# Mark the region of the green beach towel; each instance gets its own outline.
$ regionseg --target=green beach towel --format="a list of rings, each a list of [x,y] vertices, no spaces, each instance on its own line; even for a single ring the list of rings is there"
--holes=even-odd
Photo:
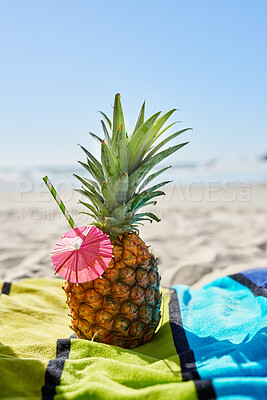
[[[199,318],[194,326],[189,313],[197,311],[203,320],[202,327],[206,324],[208,330],[207,339],[212,335],[212,329],[216,329],[216,317],[209,321],[212,311],[210,304],[201,305],[200,294],[210,299],[211,289],[193,290],[182,284],[170,289],[163,289],[162,318],[160,325],[151,342],[137,348],[128,350],[95,342],[77,339],[69,327],[69,320],[65,294],[62,289],[63,279],[26,279],[13,283],[0,283],[0,399],[11,400],[43,400],[128,399],[234,399],[260,399],[266,388],[265,372],[266,364],[262,364],[262,350],[248,360],[253,362],[255,374],[248,369],[234,370],[230,362],[220,371],[220,367],[210,364],[214,358],[214,342],[210,341],[205,344],[207,351],[195,358],[194,351],[196,331],[192,337],[194,329],[199,330]],[[228,278],[235,286],[226,288],[225,282],[219,284],[219,291],[216,292],[216,285],[211,287],[217,294],[221,306],[225,295],[226,303],[230,293],[233,312],[240,311],[238,301],[232,298],[239,299],[241,306],[243,298],[237,290],[247,290],[246,298],[253,302],[254,311],[259,309],[266,297],[254,293],[237,280]],[[225,357],[228,348],[221,347],[215,358]],[[245,343],[242,334],[238,340],[226,339],[233,344]],[[256,327],[253,319],[253,335],[258,334],[263,326]],[[250,384],[243,394],[244,382],[246,378]],[[246,330],[242,325],[242,332],[248,337]],[[205,334],[202,329],[201,340],[205,339]],[[227,322],[231,312],[228,306]],[[256,303],[260,300],[261,304],[255,308]],[[258,361],[263,369],[257,368]],[[249,303],[245,303],[246,311]],[[198,303],[194,305],[195,297]],[[222,388],[226,390],[224,394]]]

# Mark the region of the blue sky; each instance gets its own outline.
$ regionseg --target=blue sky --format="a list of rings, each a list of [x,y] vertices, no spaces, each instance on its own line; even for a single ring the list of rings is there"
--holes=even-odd
[[[190,139],[190,144],[176,155],[181,161],[217,158],[261,155],[267,152],[266,130],[267,124],[267,25],[267,5],[266,1],[228,0],[221,1],[209,0],[173,0],[98,1],[82,0],[72,1],[0,0],[0,46],[1,54],[0,73],[1,77],[0,102],[1,166],[22,165],[51,165],[72,164],[83,157],[76,143],[81,143],[94,151],[96,145],[87,133],[88,129],[100,134],[100,115],[96,112],[101,109],[111,116],[113,98],[116,92],[121,93],[126,122],[130,132],[142,102],[146,98],[148,116],[159,110],[166,111],[172,108],[179,108],[176,118],[182,121],[181,128],[192,127],[194,132],[184,136],[184,140]]]

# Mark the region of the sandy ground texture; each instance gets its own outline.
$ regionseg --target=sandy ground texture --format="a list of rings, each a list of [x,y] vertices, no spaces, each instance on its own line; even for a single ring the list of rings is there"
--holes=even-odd
[[[148,223],[140,229],[140,236],[148,244],[159,261],[159,268],[162,279],[162,285],[167,286],[181,282],[198,288],[217,277],[255,267],[267,267],[267,185],[255,186],[248,184],[238,186],[198,186],[190,185],[182,187],[176,186],[169,187],[164,198],[160,199],[153,211],[163,220],[159,223]],[[28,277],[54,277],[54,272],[50,257],[51,251],[58,240],[69,228],[67,222],[49,193],[45,188],[41,191],[33,191],[29,192],[19,191],[11,193],[1,192],[0,213],[0,280],[10,281]],[[78,214],[84,208],[78,204],[79,194],[70,191],[59,193],[79,227],[90,222],[84,214]]]

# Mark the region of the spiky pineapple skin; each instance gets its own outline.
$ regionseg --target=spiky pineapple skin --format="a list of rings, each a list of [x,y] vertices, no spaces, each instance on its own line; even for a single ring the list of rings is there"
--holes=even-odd
[[[160,278],[155,257],[150,253],[148,248],[136,233],[126,233],[113,240],[113,257],[102,278],[98,278],[93,281],[77,284],[66,282],[63,288],[66,293],[71,319],[71,327],[80,338],[92,340],[125,348],[134,348],[150,341],[160,320],[161,294],[159,288]]]

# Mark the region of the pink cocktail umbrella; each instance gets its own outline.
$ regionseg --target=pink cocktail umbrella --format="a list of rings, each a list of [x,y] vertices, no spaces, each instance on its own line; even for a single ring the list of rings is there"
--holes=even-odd
[[[112,256],[112,246],[109,238],[104,233],[94,226],[90,227],[87,226],[73,229],[64,234],[53,250],[51,256],[55,271],[69,282],[80,283],[93,280],[101,276],[108,266]]]

